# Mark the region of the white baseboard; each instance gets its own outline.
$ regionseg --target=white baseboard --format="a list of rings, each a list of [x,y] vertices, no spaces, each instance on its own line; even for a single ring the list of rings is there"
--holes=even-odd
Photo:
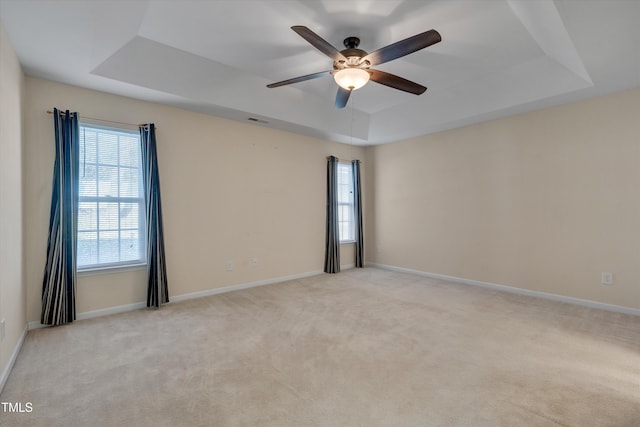
[[[146,307],[146,301],[140,302],[101,309],[76,314],[76,320],[81,320],[104,316],[114,314],[126,312],[144,308]],[[31,321],[28,325],[28,329],[31,330],[47,327],[50,325],[44,325],[39,322],[41,321]]]
[[[177,302],[197,298],[245,289],[277,283],[316,275],[324,273],[320,270],[314,271],[251,282],[191,293],[178,295],[169,297],[171,302]],[[77,314],[76,319],[79,320],[87,319],[125,312],[141,309],[146,307],[146,300],[140,302],[90,311]],[[28,329],[30,330],[48,327],[50,325],[44,325],[37,321],[28,322]],[[345,265],[345,269],[350,268]]]
[[[191,293],[178,295],[171,297],[171,302],[176,302],[224,293],[261,286],[303,278],[318,275],[324,273],[321,270],[315,271],[280,277],[240,284],[217,288]]]
[[[394,271],[413,274],[424,277],[446,280],[457,283],[476,286],[523,295],[588,307],[614,312],[640,316],[640,309],[610,304],[589,300],[565,296],[544,292],[525,289],[487,282],[444,275],[388,265],[375,263],[367,263],[368,266]]]
[[[25,338],[28,331],[28,327],[26,324],[23,332],[20,337],[14,348],[13,352],[12,352],[7,365],[3,371],[0,377],[0,393],[2,392],[15,363],[18,355],[22,347]]]

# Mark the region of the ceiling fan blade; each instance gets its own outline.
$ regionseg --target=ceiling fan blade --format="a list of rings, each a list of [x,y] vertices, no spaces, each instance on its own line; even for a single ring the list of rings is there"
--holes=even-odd
[[[325,40],[305,26],[293,26],[290,28],[302,37],[313,46],[320,51],[335,61],[341,60],[346,62],[347,60],[338,50]]]
[[[268,88],[273,88],[299,82],[305,81],[322,77],[331,73],[331,69],[326,71],[324,71],[307,75],[297,77],[274,83],[267,85]]]
[[[339,109],[340,109],[344,108],[347,104],[351,91],[343,88],[339,86],[338,91],[336,97],[335,103],[335,107]]]
[[[432,29],[397,42],[377,50],[369,54],[362,58],[361,63],[365,61],[369,61],[371,66],[381,64],[404,56],[422,49],[437,43],[441,41],[441,36],[437,31]]]
[[[370,74],[370,80],[389,87],[414,94],[419,95],[425,92],[427,88],[421,85],[398,76],[379,70],[367,69]]]

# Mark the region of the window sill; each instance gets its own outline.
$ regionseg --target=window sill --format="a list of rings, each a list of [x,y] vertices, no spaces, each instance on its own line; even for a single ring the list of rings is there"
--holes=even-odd
[[[343,241],[340,241],[340,245],[354,244],[357,242],[354,240],[347,240]]]
[[[103,274],[118,273],[146,269],[147,265],[146,263],[141,263],[139,264],[118,265],[112,266],[98,267],[80,270],[77,270],[77,276],[90,276]]]

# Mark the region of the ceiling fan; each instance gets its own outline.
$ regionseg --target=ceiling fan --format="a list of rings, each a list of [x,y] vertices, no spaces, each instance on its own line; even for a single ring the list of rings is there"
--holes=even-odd
[[[435,30],[430,30],[399,41],[369,53],[357,48],[360,42],[358,37],[347,37],[343,42],[346,49],[339,51],[325,40],[305,26],[294,26],[290,28],[320,51],[333,60],[333,69],[319,72],[285,80],[267,85],[268,89],[322,77],[331,74],[339,86],[335,103],[336,108],[345,108],[351,92],[363,86],[370,80],[383,85],[417,95],[424,93],[427,88],[421,85],[398,76],[383,71],[372,69],[370,67],[394,60],[432,45],[441,41],[441,35]]]

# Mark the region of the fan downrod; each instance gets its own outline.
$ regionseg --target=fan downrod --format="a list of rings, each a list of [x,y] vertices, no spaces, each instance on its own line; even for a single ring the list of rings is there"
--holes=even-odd
[[[348,37],[344,39],[343,43],[345,47],[349,49],[353,48],[357,48],[360,43],[360,39],[357,37]]]
[[[359,64],[361,58],[365,57],[368,53],[356,47],[360,44],[360,38],[351,36],[344,39],[343,43],[346,48],[339,52],[347,59],[346,63],[351,66],[355,66]],[[334,61],[334,68],[338,69],[343,68],[335,64],[345,65],[345,61]]]

